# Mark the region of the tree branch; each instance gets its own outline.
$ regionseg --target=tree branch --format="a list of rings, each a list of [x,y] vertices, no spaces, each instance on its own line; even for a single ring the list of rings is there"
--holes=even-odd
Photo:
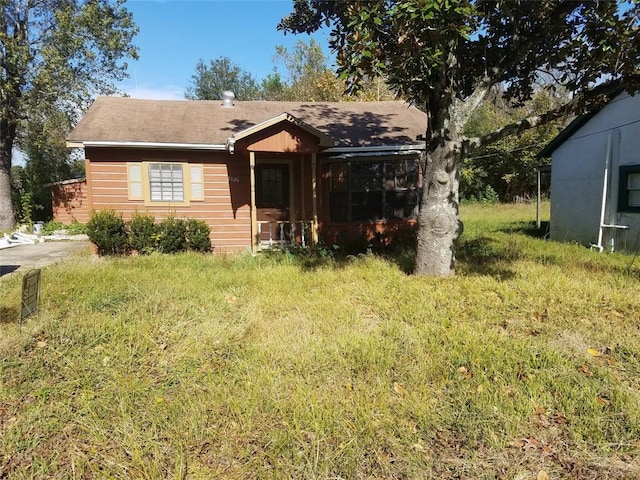
[[[531,116],[514,123],[505,126],[491,133],[481,137],[465,138],[465,143],[469,151],[488,145],[510,135],[516,134],[572,114],[582,113],[597,107],[603,103],[612,96],[620,93],[623,89],[623,83],[621,79],[615,80],[601,84],[594,88],[581,94],[574,96],[572,100],[543,114]],[[634,76],[634,82],[640,81],[640,76]]]
[[[485,76],[471,94],[464,100],[456,99],[455,97],[452,103],[452,111],[451,116],[454,118],[452,124],[462,130],[473,113],[478,107],[484,99],[493,84],[492,80],[487,76]]]

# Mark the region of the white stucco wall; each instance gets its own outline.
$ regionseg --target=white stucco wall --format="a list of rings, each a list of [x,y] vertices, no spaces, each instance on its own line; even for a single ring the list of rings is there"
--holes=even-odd
[[[555,150],[552,155],[551,196],[551,213],[550,234],[552,239],[558,241],[573,241],[588,245],[597,243],[601,212],[604,176],[609,141],[611,166],[609,178],[605,223],[631,226],[629,230],[604,229],[603,244],[608,248],[613,240],[616,250],[626,248],[630,250],[634,247],[640,231],[640,213],[618,213],[619,165],[640,164],[640,93],[632,97],[623,93],[606,106]]]

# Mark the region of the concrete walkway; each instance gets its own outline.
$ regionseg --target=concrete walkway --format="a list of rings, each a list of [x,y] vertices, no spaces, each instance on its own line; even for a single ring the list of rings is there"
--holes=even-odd
[[[29,245],[21,245],[9,248],[0,249],[0,277],[16,271],[27,271],[33,268],[40,268],[57,262],[74,253],[83,249],[89,249],[90,242],[86,241],[58,241],[56,242],[46,242]]]

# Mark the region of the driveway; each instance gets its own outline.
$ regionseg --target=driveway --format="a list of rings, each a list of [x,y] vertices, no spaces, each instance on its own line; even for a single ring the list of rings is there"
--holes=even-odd
[[[9,248],[0,249],[0,277],[19,270],[24,271],[34,268],[40,268],[57,262],[65,258],[78,251],[89,248],[90,242],[86,241],[60,241],[56,242],[46,242],[29,245],[21,245]]]

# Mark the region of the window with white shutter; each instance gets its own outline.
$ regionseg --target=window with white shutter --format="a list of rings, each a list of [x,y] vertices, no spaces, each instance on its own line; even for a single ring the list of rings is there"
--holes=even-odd
[[[145,205],[150,206],[159,203],[166,203],[175,206],[188,206],[191,201],[204,201],[204,169],[202,164],[191,164],[183,162],[154,162],[145,161],[136,163],[127,163],[128,191],[128,200],[144,200]]]
[[[203,169],[203,165],[190,165],[190,174],[191,200],[197,201],[200,200],[204,200],[204,188]]]
[[[128,200],[143,200],[144,198],[142,175],[142,163],[127,163],[128,183]]]

